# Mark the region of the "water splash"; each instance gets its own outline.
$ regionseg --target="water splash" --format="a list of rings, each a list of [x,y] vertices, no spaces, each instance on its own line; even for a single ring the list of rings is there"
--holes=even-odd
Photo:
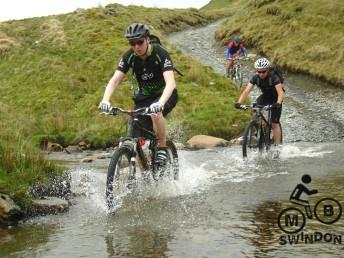
[[[286,144],[288,145],[283,145],[281,149],[280,150],[280,155],[279,157],[284,160],[291,159],[291,158],[310,157],[310,158],[315,157],[321,157],[327,154],[333,153],[333,151],[329,150],[324,150],[324,146],[314,146],[314,145],[309,147],[297,146],[294,144]]]

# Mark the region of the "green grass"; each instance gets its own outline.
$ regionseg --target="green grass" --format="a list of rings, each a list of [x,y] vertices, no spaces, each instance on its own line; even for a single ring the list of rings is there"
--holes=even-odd
[[[33,124],[31,135],[39,142],[40,138],[59,139],[61,144],[76,143],[81,140],[86,140],[92,143],[94,147],[99,147],[109,145],[123,133],[123,119],[119,118],[114,119],[98,116],[97,106],[103,94],[105,85],[111,76],[121,55],[128,47],[123,35],[125,28],[135,19],[150,25],[154,33],[161,35],[180,30],[189,26],[206,24],[214,18],[210,15],[204,15],[195,9],[181,10],[162,10],[151,8],[145,8],[146,13],[139,11],[139,7],[124,7],[117,5],[111,5],[112,8],[118,8],[118,13],[114,16],[108,15],[100,7],[76,13],[4,23],[0,25],[2,33],[16,42],[17,46],[6,52],[0,62],[0,83],[3,94],[1,101],[24,112],[30,113]],[[192,94],[192,87],[183,87],[194,79],[192,73],[203,74],[204,67],[197,64],[183,66],[182,62],[193,62],[185,58],[175,62],[186,76],[182,78],[177,78],[178,88],[184,89],[188,94]],[[129,78],[113,98],[113,103],[120,106],[130,106]],[[202,81],[198,80],[201,88],[206,86],[210,80],[219,80],[223,84],[230,84],[218,78],[211,78],[215,75],[211,71],[206,73],[207,77],[201,75]],[[172,50],[172,57],[177,60],[181,53]],[[196,133],[197,129],[191,126],[191,134]],[[183,120],[186,116],[187,110],[181,115]]]
[[[47,183],[48,177],[62,173],[63,169],[44,159],[37,148],[33,146],[30,140],[28,140],[26,132],[32,127],[32,125],[28,118],[24,115],[11,110],[0,102],[0,116],[1,116],[0,131],[0,192],[8,194],[23,208],[27,208],[30,202],[28,191],[31,185],[35,182],[39,181],[43,183]]]
[[[232,34],[240,32],[250,46],[254,46],[262,53],[267,55],[272,61],[293,71],[307,73],[326,80],[338,86],[344,86],[344,69],[342,69],[344,62],[344,51],[342,47],[344,40],[344,2],[333,0],[302,0],[298,1],[276,0],[238,0],[233,3],[228,5],[223,1],[212,1],[211,4],[218,6],[229,8],[232,15],[219,27],[216,33],[217,39],[225,43]]]
[[[129,47],[123,36],[126,26],[135,21],[149,24],[153,34],[158,34],[169,50],[176,66],[185,76],[175,75],[180,96],[180,101],[170,117],[169,130],[176,140],[185,141],[195,134],[206,134],[223,137],[228,139],[239,134],[247,118],[233,109],[233,103],[237,100],[239,93],[231,82],[215,73],[210,67],[204,66],[169,46],[164,35],[193,26],[202,26],[223,15],[223,12],[213,11],[202,12],[196,9],[174,10],[137,7],[133,6],[125,7],[113,3],[106,8],[95,8],[67,14],[0,23],[0,116],[0,148],[1,152],[0,171],[0,191],[11,193],[17,200],[25,201],[27,189],[35,181],[46,181],[50,173],[59,173],[61,170],[42,158],[37,147],[45,140],[56,141],[63,145],[75,144],[82,140],[91,143],[92,147],[96,148],[114,145],[120,136],[126,132],[126,118],[100,116],[97,107],[103,95],[106,84],[112,75],[121,56]],[[129,75],[111,100],[113,104],[122,107],[132,107],[132,101],[130,96]],[[116,10],[116,14],[110,16],[106,10],[111,7]]]

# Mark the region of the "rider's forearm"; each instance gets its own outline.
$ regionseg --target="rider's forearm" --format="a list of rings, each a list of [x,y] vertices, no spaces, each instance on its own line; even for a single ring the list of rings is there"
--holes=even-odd
[[[124,74],[122,75],[120,71],[116,71],[113,76],[108,83],[105,90],[103,98],[103,101],[107,101],[109,102],[113,93],[120,83],[124,75]]]
[[[247,97],[249,93],[249,92],[244,91],[241,95],[238,101],[241,105]]]
[[[282,104],[284,97],[283,88],[282,84],[280,84],[276,87],[277,95],[278,93],[277,103]]]
[[[171,83],[167,83],[164,90],[162,95],[159,101],[161,103],[159,104],[165,105],[168,100],[172,94],[172,93],[176,87],[176,86],[175,82],[169,82]]]
[[[165,71],[163,75],[166,82],[165,88],[162,95],[159,100],[159,102],[161,105],[165,105],[168,100],[172,94],[172,93],[176,87],[176,83],[174,77],[174,75],[173,71]]]
[[[243,103],[248,96],[253,87],[253,84],[249,83],[246,87],[245,89],[240,96],[238,101],[241,105]]]
[[[283,91],[280,95],[279,93],[278,96],[277,103],[282,104],[283,100]]]

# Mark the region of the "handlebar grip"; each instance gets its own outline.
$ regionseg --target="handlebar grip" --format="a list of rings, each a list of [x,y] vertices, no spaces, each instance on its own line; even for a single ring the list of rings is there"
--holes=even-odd
[[[120,110],[119,109],[115,107],[111,107],[109,111],[109,115],[110,114],[114,116],[118,115],[118,114]]]

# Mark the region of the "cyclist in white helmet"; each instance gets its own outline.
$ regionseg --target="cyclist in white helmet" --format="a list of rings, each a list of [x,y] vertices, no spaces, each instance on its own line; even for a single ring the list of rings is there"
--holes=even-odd
[[[282,140],[282,136],[280,124],[280,120],[282,109],[282,104],[284,96],[283,83],[282,79],[278,75],[274,73],[269,71],[270,65],[270,61],[266,58],[262,57],[257,60],[254,64],[256,70],[256,74],[252,77],[248,84],[240,96],[238,101],[235,105],[235,108],[239,108],[256,84],[263,93],[256,99],[257,104],[262,105],[272,105],[271,116],[272,126],[275,144],[281,144]]]

